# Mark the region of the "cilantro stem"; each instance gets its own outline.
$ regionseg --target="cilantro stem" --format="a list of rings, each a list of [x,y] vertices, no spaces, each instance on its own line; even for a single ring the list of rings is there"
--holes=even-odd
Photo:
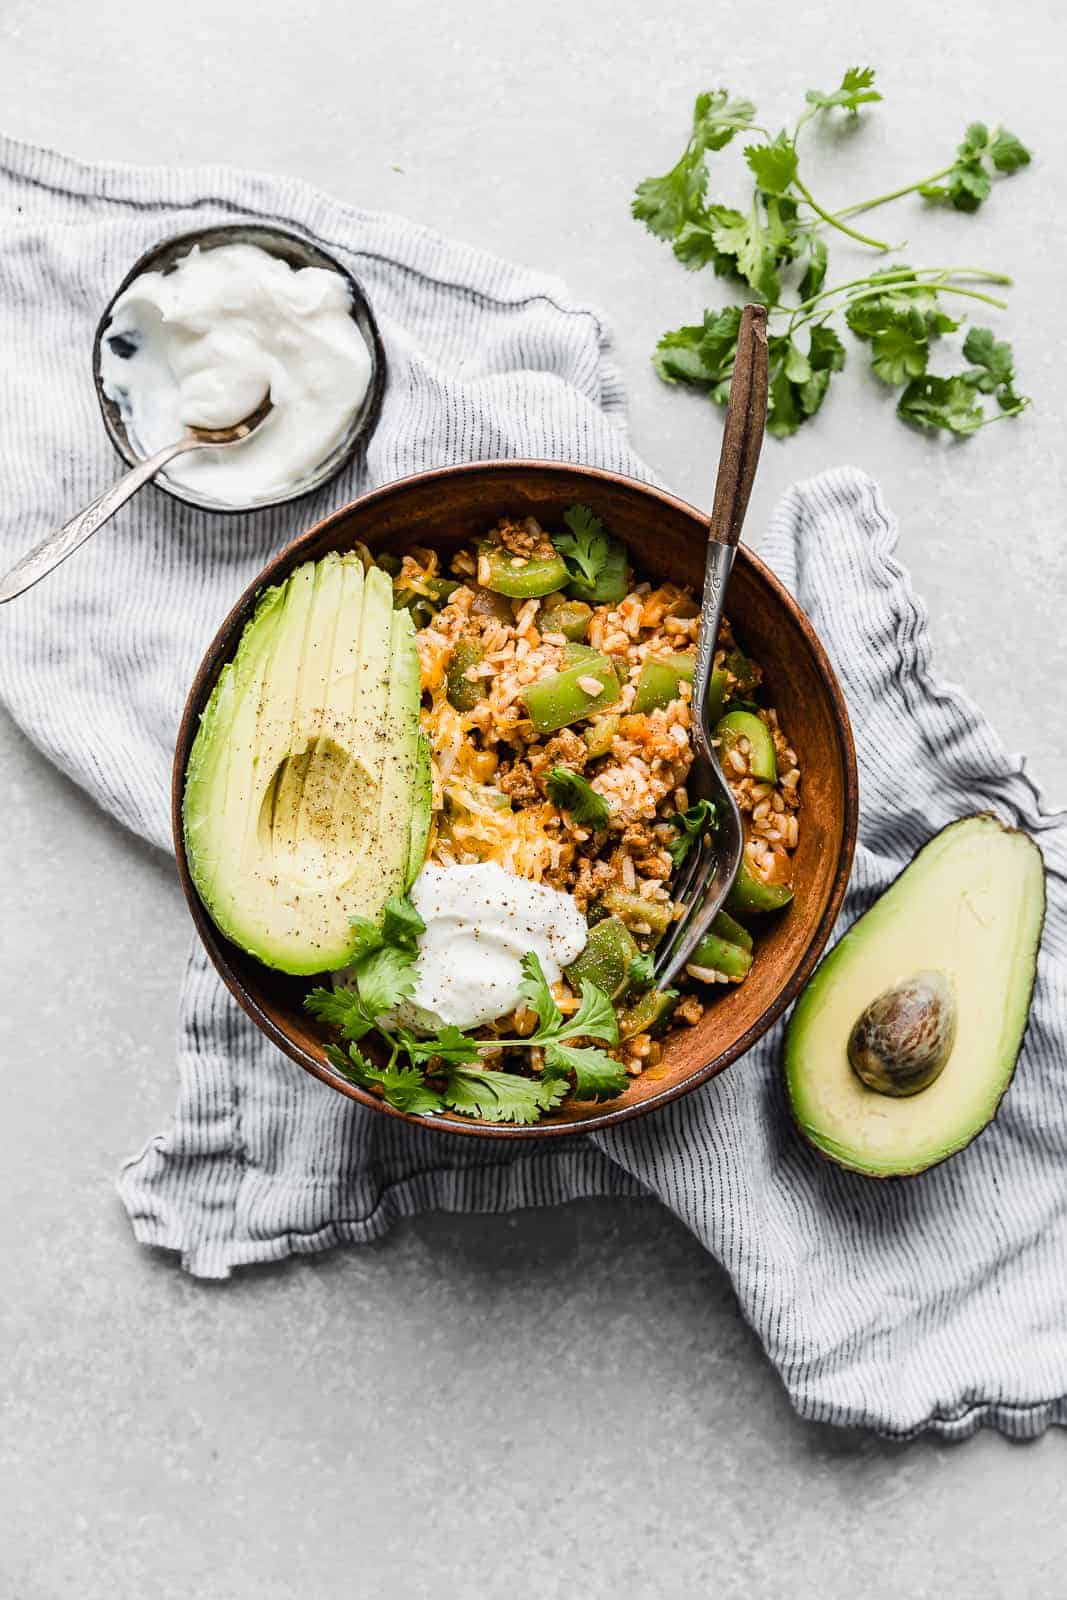
[[[853,301],[869,298],[893,286],[906,291],[910,289],[932,288],[939,293],[951,293],[981,300],[999,309],[1006,309],[1006,302],[972,289],[949,283],[947,278],[966,275],[993,284],[1011,285],[1013,281],[1008,275],[973,267],[952,267],[913,269],[904,267],[856,279],[825,289],[792,307],[780,304],[771,307],[772,312],[790,315],[789,332],[813,319],[813,308],[852,289],[867,290],[865,294],[852,296]],[[832,309],[828,309],[818,315],[832,315]]]
[[[798,176],[794,176],[793,185],[811,207],[826,223],[859,242],[882,252],[888,251],[893,248],[889,242],[876,239],[850,227],[821,206]]]
[[[838,219],[855,215],[880,206],[912,193],[927,185],[935,183],[949,174],[953,169],[951,165],[939,171],[913,183],[900,187],[864,201],[847,206],[833,215]]]
[[[934,288],[938,294],[953,294],[981,301],[1001,310],[1007,310],[1007,302],[978,291],[937,281],[931,283],[896,280],[896,289],[906,292],[910,289]],[[831,316],[839,307],[827,307],[817,311],[812,310],[799,317],[797,313],[804,309],[802,305],[794,309],[788,328],[790,334],[796,329],[814,320]],[[883,294],[886,286],[886,278],[881,278],[862,292],[849,296],[848,305],[854,305]],[[862,284],[871,280],[858,280]]]

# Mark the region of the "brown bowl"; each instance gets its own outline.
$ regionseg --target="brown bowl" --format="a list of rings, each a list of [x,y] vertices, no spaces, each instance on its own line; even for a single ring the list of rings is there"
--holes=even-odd
[[[325,1058],[326,1034],[301,1007],[309,983],[270,970],[226,940],[216,929],[192,885],[184,847],[181,812],[185,768],[198,723],[221,668],[232,655],[261,588],[282,581],[298,563],[363,543],[376,552],[429,544],[450,552],[481,534],[504,514],[533,515],[551,527],[574,501],[587,502],[628,545],[636,566],[652,577],[702,586],[707,518],[684,502],[635,480],[594,468],[545,462],[495,461],[429,471],[390,484],[337,511],[289,545],[246,590],[211,643],[191,689],[179,731],[173,775],[173,828],[180,877],[200,936],[229,990],[264,1033],[299,1065],[336,1090],[388,1116],[401,1116],[373,1094],[340,1078]],[[487,1124],[450,1115],[404,1118],[432,1128],[485,1138],[551,1138],[599,1129],[643,1114],[703,1084],[742,1055],[786,1009],[813,970],[842,904],[855,845],[858,783],[853,743],[845,704],[832,668],[806,616],[757,556],[741,547],[731,580],[727,612],[744,647],[763,665],[770,701],[778,708],[803,772],[800,840],[795,859],[796,897],[784,913],[765,918],[757,936],[757,958],[745,983],[716,993],[700,1024],[675,1036],[660,1063],[635,1079],[622,1097],[607,1104],[571,1104],[530,1127]]]

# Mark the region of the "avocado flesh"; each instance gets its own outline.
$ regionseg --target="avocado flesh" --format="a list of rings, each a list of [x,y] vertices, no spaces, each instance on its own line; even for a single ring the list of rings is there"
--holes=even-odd
[[[963,818],[934,837],[866,914],[858,920],[816,970],[792,1015],[785,1042],[785,1073],[794,1115],[802,1133],[816,1148],[841,1165],[872,1176],[914,1175],[966,1146],[992,1119],[1012,1074],[1027,1022],[1045,905],[1043,860],[1033,841],[987,814]],[[850,1030],[866,1007],[892,986],[920,971],[942,972],[954,987],[958,1009],[956,1036],[943,1071],[929,1086],[906,1098],[893,1098],[866,1087],[850,1066],[847,1053]]]
[[[226,936],[269,966],[304,975],[344,966],[354,951],[351,918],[376,916],[388,895],[404,888],[428,818],[428,789],[420,783],[419,680],[413,623],[405,611],[394,613],[391,580],[376,568],[365,573],[357,556],[329,554],[318,563],[306,563],[262,597],[232,662],[224,667],[201,721],[187,767],[183,812],[187,856],[194,883],[214,922]]]

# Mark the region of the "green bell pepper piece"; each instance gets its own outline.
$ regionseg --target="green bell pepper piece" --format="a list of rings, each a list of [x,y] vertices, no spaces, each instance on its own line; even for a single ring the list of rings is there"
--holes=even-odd
[[[735,920],[724,911],[720,911],[716,916],[712,924],[711,932],[749,952],[753,949],[753,938],[750,932],[741,924]]]
[[[619,1013],[618,1020],[620,1041],[624,1041],[640,1034],[653,1032],[664,1025],[673,1012],[678,1000],[678,991],[652,989],[642,996],[631,1006]]]
[[[679,698],[679,686],[682,681],[693,682],[695,658],[692,654],[673,653],[665,656],[646,658],[642,665],[632,710],[639,714],[668,705],[672,701]]]
[[[672,909],[669,902],[647,899],[624,890],[612,888],[606,891],[602,897],[603,903],[613,915],[617,916],[630,927],[647,926],[655,936],[660,937],[670,925],[672,918]]]
[[[594,984],[615,1000],[623,994],[628,986],[630,965],[639,950],[627,927],[618,917],[610,916],[590,929],[587,944],[575,961],[565,969],[568,980],[576,990],[583,979]]]
[[[727,913],[738,917],[769,912],[780,909],[792,900],[794,891],[790,884],[766,882],[753,874],[744,860],[725,902]]]
[[[558,672],[534,681],[524,688],[523,695],[531,721],[538,733],[551,733],[615,704],[619,694],[619,685],[613,664],[608,658],[593,652]],[[578,679],[592,679],[602,686],[599,694],[589,694],[579,683]]]
[[[582,736],[586,744],[590,759],[596,759],[610,753],[613,741],[619,730],[620,718],[618,714],[608,714],[593,719],[583,731]]]
[[[562,594],[549,595],[542,607],[540,618],[541,632],[562,633],[569,642],[585,642],[592,617],[592,609],[586,602],[569,599]]]
[[[486,652],[480,640],[469,638],[460,638],[453,650],[447,673],[447,697],[452,706],[460,712],[470,711],[489,692],[485,678],[469,679],[466,675],[468,669],[481,663]]]
[[[502,546],[483,543],[479,548],[479,581],[482,582],[482,560],[488,562],[488,575],[482,586],[511,598],[526,599],[543,596],[560,589],[568,582],[568,573],[562,557],[555,553],[551,557],[526,559],[523,566],[512,565],[518,559]]]
[[[745,977],[752,966],[753,958],[752,952],[720,936],[713,930],[706,934],[696,947],[690,958],[690,965],[711,969],[737,979]]]
[[[773,736],[766,723],[753,713],[745,711],[731,711],[721,718],[715,727],[715,737],[720,740],[723,750],[728,752],[737,745],[743,737],[749,742],[748,763],[751,774],[759,781],[773,783],[777,782],[777,769]]]

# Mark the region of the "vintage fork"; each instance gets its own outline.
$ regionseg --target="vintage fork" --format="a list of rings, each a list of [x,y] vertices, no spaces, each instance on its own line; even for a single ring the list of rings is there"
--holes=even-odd
[[[742,314],[708,535],[700,626],[697,639],[692,701],[694,758],[687,786],[690,800],[707,799],[715,804],[716,826],[702,837],[678,884],[672,887],[672,899],[684,908],[656,955],[655,980],[663,988],[685,967],[724,902],[741,865],[744,843],[741,815],[715,755],[707,706],[708,692],[727,586],[759,458],[767,411],[768,371],[765,307],[747,304]]]

